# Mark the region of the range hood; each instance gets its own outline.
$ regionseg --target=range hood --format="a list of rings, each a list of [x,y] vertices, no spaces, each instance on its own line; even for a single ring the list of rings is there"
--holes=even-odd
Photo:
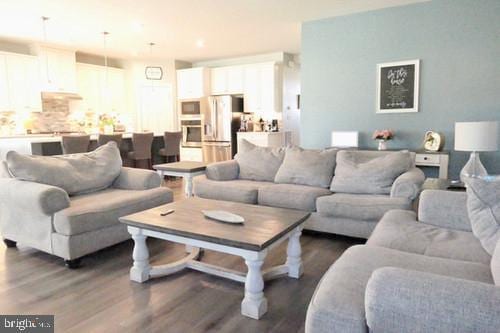
[[[47,91],[41,93],[42,100],[45,99],[50,99],[69,100],[81,100],[82,98],[79,94],[75,93],[67,92],[51,92]]]

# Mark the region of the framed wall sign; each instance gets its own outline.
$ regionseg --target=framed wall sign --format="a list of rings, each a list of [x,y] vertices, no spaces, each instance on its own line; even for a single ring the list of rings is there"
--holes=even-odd
[[[377,113],[403,113],[418,112],[419,92],[419,68],[420,60],[405,61],[379,64],[377,66]]]
[[[151,80],[161,80],[163,76],[163,74],[162,67],[147,66],[145,69],[145,73],[146,79]]]

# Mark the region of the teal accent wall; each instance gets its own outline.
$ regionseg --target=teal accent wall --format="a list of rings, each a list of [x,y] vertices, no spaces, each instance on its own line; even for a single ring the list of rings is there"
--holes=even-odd
[[[308,148],[320,148],[329,146],[331,130],[360,130],[360,146],[364,148],[375,148],[378,144],[370,138],[374,130],[390,128],[396,132],[396,139],[389,143],[391,148],[404,148],[417,149],[422,146],[424,133],[429,129],[444,133],[446,140],[445,150],[451,150],[450,178],[457,178],[460,170],[468,158],[468,153],[452,151],[454,142],[454,123],[458,121],[500,120],[500,0],[434,0],[433,1],[304,23],[302,27],[301,76],[302,85],[301,102],[301,145]],[[409,114],[376,114],[376,64],[410,59],[420,59],[420,112]],[[491,174],[500,174],[500,152],[481,153],[482,162]]]

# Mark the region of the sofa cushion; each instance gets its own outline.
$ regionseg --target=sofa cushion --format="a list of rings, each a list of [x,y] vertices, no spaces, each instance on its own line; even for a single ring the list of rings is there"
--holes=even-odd
[[[199,176],[194,178],[194,194],[199,197],[208,199],[221,200],[253,204],[257,204],[258,190],[262,187],[270,185],[270,182],[262,182],[237,179],[238,180],[216,181],[208,179],[204,176]]]
[[[312,212],[316,210],[316,199],[321,196],[331,195],[330,191],[323,188],[300,185],[286,184],[275,184],[259,188],[258,194],[258,204],[268,206],[303,210]]]
[[[364,301],[366,285],[372,274],[376,269],[389,266],[431,273],[487,283],[492,283],[491,274],[487,265],[477,263],[431,257],[374,246],[358,245],[350,248],[344,252],[341,258],[337,260],[325,274],[316,289],[308,308],[306,323],[306,332],[367,332]]]
[[[0,178],[11,178],[11,175],[6,162],[4,161],[0,161]]]
[[[476,178],[466,178],[467,190],[467,205],[469,218],[471,222],[471,227],[474,234],[480,241],[482,245],[491,256],[500,238],[500,178],[491,180]]]
[[[367,242],[367,245],[373,245],[390,248],[401,251],[437,257],[476,262],[487,265],[491,262],[491,257],[482,247],[479,241],[471,232],[442,228],[420,222],[417,221],[415,212],[402,210],[392,210],[385,214],[376,227]]]
[[[492,273],[494,281],[497,286],[500,286],[500,240],[497,244],[490,263]]]
[[[257,146],[244,139],[241,139],[239,145],[240,151],[236,154],[235,159],[238,163],[239,167],[239,179],[261,181],[273,181],[278,170],[283,160],[285,153],[283,148],[263,147]]]
[[[413,161],[410,152],[392,152],[386,153],[380,156],[372,152],[354,151],[338,151],[335,172],[330,188],[332,192],[368,194],[390,194],[391,188],[396,178],[413,167]]]
[[[170,189],[163,187],[156,188],[142,191],[115,189],[109,189],[97,192],[71,197],[71,206],[54,214],[54,227],[57,233],[65,235],[75,235],[119,224],[118,218],[126,215],[144,210],[168,203],[173,201],[173,195]]]
[[[404,198],[391,197],[387,195],[353,194],[336,193],[332,195],[319,198],[318,199],[316,204],[318,213],[324,216],[340,217],[368,221],[374,220],[378,221],[386,212],[392,209],[410,209],[410,202]]]
[[[328,188],[331,182],[335,166],[335,162],[337,151],[336,149],[316,150],[308,150],[297,147],[288,147],[286,151],[284,159],[278,171],[274,180],[277,183],[281,183],[305,185]]]
[[[94,151],[86,153],[68,155],[52,156],[23,155],[11,150],[7,155],[7,161],[9,169],[13,176],[19,179],[55,186],[64,189],[69,195],[73,195],[100,190],[108,188],[119,175],[121,171],[122,163],[119,150],[115,142],[110,142],[105,145],[98,148]]]

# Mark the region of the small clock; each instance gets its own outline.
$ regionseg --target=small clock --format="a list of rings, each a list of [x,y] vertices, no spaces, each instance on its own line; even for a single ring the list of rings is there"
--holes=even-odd
[[[432,131],[428,131],[425,133],[424,140],[424,148],[426,151],[437,152],[441,150],[444,146],[444,137],[445,136],[440,133]]]
[[[151,80],[161,80],[163,76],[163,74],[162,67],[157,67],[149,66],[145,68],[145,73],[146,79]]]

